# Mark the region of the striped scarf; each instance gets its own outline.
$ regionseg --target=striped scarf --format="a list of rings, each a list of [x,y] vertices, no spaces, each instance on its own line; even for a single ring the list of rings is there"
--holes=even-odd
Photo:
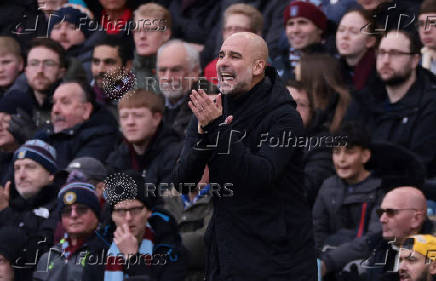
[[[108,251],[107,262],[105,269],[104,276],[104,281],[122,281],[129,276],[123,272],[123,267],[126,263],[116,244],[113,241]],[[153,233],[150,226],[147,222],[147,224],[144,236],[139,248],[139,255],[152,255],[153,245]]]

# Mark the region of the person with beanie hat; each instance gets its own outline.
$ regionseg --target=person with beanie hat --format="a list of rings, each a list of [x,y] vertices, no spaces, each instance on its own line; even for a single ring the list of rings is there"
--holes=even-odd
[[[83,272],[84,264],[84,260],[89,251],[90,247],[102,247],[105,241],[95,234],[99,224],[100,207],[94,186],[85,182],[71,182],[62,187],[58,194],[57,203],[60,214],[62,226],[66,231],[60,242],[50,249],[50,251],[44,254],[39,261],[33,276],[33,280],[69,281],[80,280]]]
[[[23,280],[18,267],[14,267],[18,264],[15,262],[19,261],[20,253],[24,247],[24,243],[26,239],[25,233],[18,228],[14,227],[4,227],[0,229],[0,277],[2,281]]]
[[[58,220],[56,210],[56,199],[59,188],[55,180],[55,173],[57,172],[56,159],[56,152],[54,148],[41,140],[29,140],[15,151],[11,162],[13,177],[8,189],[8,204],[6,208],[0,210],[0,229],[6,226],[19,227],[26,235],[25,244],[21,261],[24,265],[23,272],[31,277],[35,265],[34,261],[38,258],[53,245],[53,232],[56,226]],[[29,280],[27,277],[19,280]]]
[[[85,269],[82,280],[102,280],[121,281],[128,277],[143,276],[151,277],[155,280],[163,280],[180,281],[184,280],[186,273],[186,258],[175,220],[168,212],[157,207],[154,190],[150,190],[145,184],[143,179],[136,171],[129,170],[113,173],[106,178],[104,195],[111,214],[111,220],[104,229],[112,229],[113,233],[113,238],[110,246],[104,248],[104,262],[100,261],[96,264],[92,259],[86,261]],[[102,249],[95,249],[92,253],[101,257]]]
[[[48,31],[50,38],[62,45],[66,52],[66,56],[71,62],[65,77],[74,77],[75,73],[71,71],[76,71],[85,72],[88,80],[90,81],[92,76],[91,71],[91,64],[93,44],[94,39],[86,40],[91,36],[93,28],[95,29],[97,23],[92,21],[92,14],[91,16],[87,9],[81,10],[74,7],[67,6],[56,11],[51,18],[50,25]]]
[[[326,52],[323,40],[328,28],[328,21],[326,16],[322,10],[312,3],[300,1],[292,1],[285,9],[283,13],[283,17],[286,36],[287,37],[290,48],[282,51],[284,53],[273,59],[273,64],[277,69],[280,76],[286,81],[294,77],[294,69],[300,58],[303,53]]]

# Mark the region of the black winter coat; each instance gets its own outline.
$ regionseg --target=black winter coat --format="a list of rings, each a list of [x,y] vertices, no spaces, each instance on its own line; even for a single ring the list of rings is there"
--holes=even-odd
[[[94,105],[94,110],[89,119],[84,122],[55,134],[52,126],[37,133],[35,138],[42,139],[51,145],[56,149],[58,169],[64,169],[74,158],[81,157],[92,157],[104,162],[110,152],[114,149],[117,138],[119,134],[118,126],[117,122],[110,112],[98,105]]]
[[[436,120],[436,82],[434,76],[420,67],[417,68],[417,79],[403,98],[399,101],[393,104],[389,102],[384,84],[379,80],[366,88],[354,96],[354,99],[350,105],[346,119],[361,121],[368,129],[371,132],[373,141],[385,141],[394,143],[404,147],[415,153],[419,158],[427,167],[427,176],[432,177],[436,176],[436,132],[435,128]]]
[[[126,140],[120,144],[116,150],[111,153],[107,159],[106,164],[113,169],[118,170],[128,170],[132,169],[138,171],[144,178],[146,183],[151,183],[157,186],[161,183],[168,183],[171,175],[171,172],[179,155],[181,146],[181,138],[175,131],[168,127],[163,123],[161,123],[154,137],[147,148],[143,156],[138,156],[135,152],[132,145],[129,145]]]
[[[206,274],[209,281],[222,280],[316,280],[316,270],[311,211],[304,197],[302,148],[293,146],[292,138],[303,135],[302,121],[295,108],[295,104],[273,67],[266,67],[266,77],[248,92],[237,96],[223,95],[223,115],[204,127],[207,133],[201,135],[197,134],[197,120],[192,118],[182,153],[174,172],[174,184],[187,183],[197,183],[202,176],[205,165],[209,166],[211,185],[214,185],[212,196],[214,207],[214,212],[205,235],[207,254]],[[225,125],[224,120],[229,114],[234,116],[231,124]],[[282,140],[285,133],[285,145],[276,145],[277,140]],[[290,135],[290,145],[287,145],[286,134]]]

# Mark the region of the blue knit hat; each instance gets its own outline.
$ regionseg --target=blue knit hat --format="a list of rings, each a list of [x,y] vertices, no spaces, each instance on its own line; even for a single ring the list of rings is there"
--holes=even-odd
[[[56,157],[56,151],[52,146],[41,140],[33,139],[35,140],[30,140],[26,141],[24,145],[20,146],[14,153],[13,162],[14,162],[18,159],[23,159],[27,158],[33,160],[41,165],[53,175],[57,172]]]
[[[84,182],[71,182],[62,187],[58,194],[58,207],[60,211],[67,205],[71,205],[77,203],[83,204],[87,206],[93,210],[98,218],[100,214],[100,204],[99,200],[95,191],[95,187],[91,184]]]
[[[52,30],[55,25],[64,21],[70,23],[79,28],[86,38],[88,38],[90,34],[90,29],[89,31],[90,23],[90,19],[88,15],[78,9],[71,7],[64,7],[54,12],[53,16],[50,18],[49,33],[50,34]]]

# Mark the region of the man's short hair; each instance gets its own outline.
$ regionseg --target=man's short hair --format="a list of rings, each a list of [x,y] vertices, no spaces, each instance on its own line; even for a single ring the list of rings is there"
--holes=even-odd
[[[67,67],[66,62],[66,53],[63,47],[57,42],[49,38],[35,38],[31,40],[31,45],[27,54],[28,55],[31,50],[35,48],[42,47],[51,50],[59,55],[60,65],[60,67]]]
[[[166,31],[166,29],[171,29],[172,27],[172,19],[169,10],[159,4],[155,3],[149,3],[139,6],[134,12],[134,22],[138,25],[137,21],[142,17],[142,18],[149,17],[158,20],[158,23],[159,27],[164,26]],[[156,24],[152,23],[151,23],[152,26]],[[141,27],[143,24],[145,23],[141,23]],[[163,31],[165,30],[160,30]]]
[[[200,69],[200,56],[198,50],[193,47],[189,44],[179,39],[173,39],[168,41],[158,48],[158,57],[162,51],[168,47],[174,44],[182,44],[185,49],[186,53],[186,61],[187,61],[190,68],[189,70],[191,71],[195,69],[195,68]]]
[[[125,108],[132,108],[145,107],[149,109],[152,113],[158,112],[163,114],[164,110],[164,98],[160,95],[154,93],[143,89],[136,89],[138,90],[133,90],[129,92],[119,101],[118,106],[118,110]]]
[[[89,102],[92,104],[96,103],[95,102],[95,94],[88,82],[80,79],[72,78],[62,79],[61,85],[63,84],[70,83],[74,83],[78,84],[83,91],[84,92],[83,101],[85,102]]]
[[[22,59],[21,49],[19,44],[14,38],[7,36],[0,36],[0,56],[11,54],[15,56],[20,59]]]
[[[424,1],[423,1],[420,7],[419,14],[429,14],[436,13],[436,0],[426,0]]]
[[[131,42],[124,42],[127,40],[122,40],[116,36],[114,35],[104,35],[100,40],[95,43],[93,52],[94,52],[96,47],[105,45],[109,46],[118,50],[118,55],[120,58],[122,62],[123,66],[125,66],[126,65],[128,61],[133,59],[133,50],[131,44]]]
[[[251,19],[250,20],[250,31],[257,34],[261,34],[262,33],[263,25],[263,17],[259,10],[255,8],[251,5],[243,3],[238,3],[236,4],[231,5],[225,10],[224,15],[224,22],[225,22],[228,16],[235,14],[241,14],[246,16]]]
[[[352,147],[357,146],[363,148],[370,149],[371,140],[370,135],[366,128],[362,124],[355,122],[346,122],[334,133],[335,137],[339,137],[346,140],[346,147]]]
[[[417,32],[400,29],[396,30],[388,30],[384,35],[384,37],[386,37],[388,33],[393,33],[397,32],[402,34],[408,38],[410,43],[410,53],[413,54],[420,54],[421,52],[422,44],[420,40],[419,35]],[[383,38],[383,36],[379,41],[378,44],[378,48]]]

